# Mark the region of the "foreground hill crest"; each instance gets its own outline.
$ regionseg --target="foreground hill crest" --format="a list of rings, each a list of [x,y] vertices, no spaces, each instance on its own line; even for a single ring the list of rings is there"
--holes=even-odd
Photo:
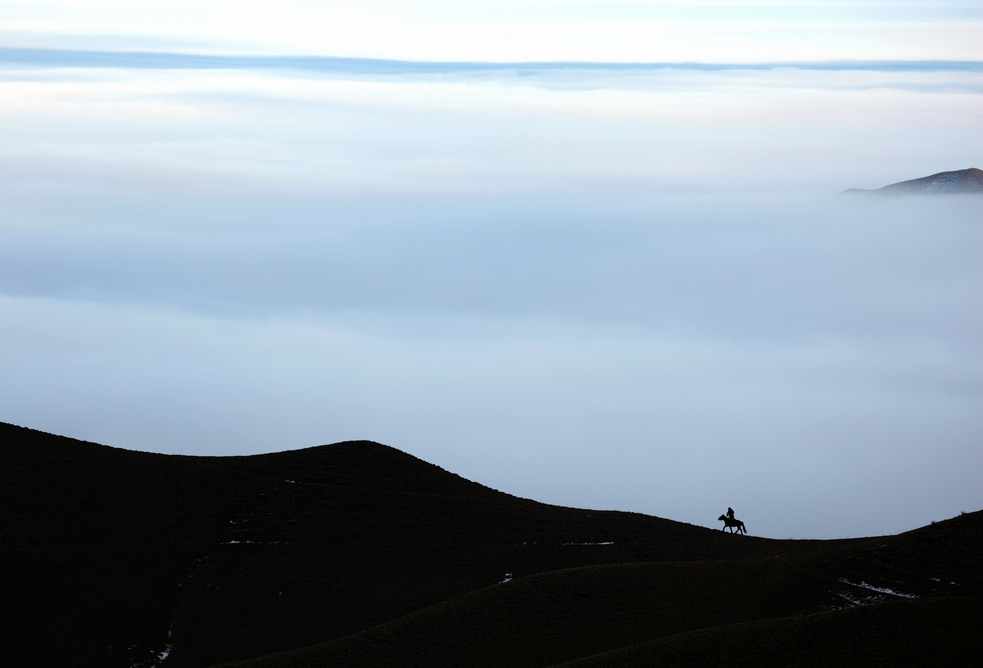
[[[983,621],[983,577],[978,566],[983,540],[983,513],[972,513],[897,536],[833,541],[781,541],[735,535],[641,514],[553,507],[492,490],[383,444],[359,441],[254,456],[202,457],[151,454],[93,444],[0,423],[0,583],[4,604],[0,622],[0,666],[195,667],[231,664],[256,668],[298,668],[302,666],[552,666],[713,665],[742,656],[755,665],[973,665],[983,648],[977,629]]]

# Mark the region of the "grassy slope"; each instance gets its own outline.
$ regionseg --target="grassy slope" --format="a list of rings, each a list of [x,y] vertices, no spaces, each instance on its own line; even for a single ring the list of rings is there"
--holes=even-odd
[[[780,560],[760,560],[715,562],[655,562],[582,567],[539,574],[474,592],[365,632],[286,655],[236,665],[272,668],[331,665],[386,666],[456,665],[461,666],[546,666],[673,634],[742,620],[792,615],[813,601],[808,581],[802,582]]]
[[[166,666],[201,666],[258,657],[252,666],[351,665],[549,665],[617,650],[645,652],[648,642],[767,619],[799,619],[870,592],[839,581],[903,584],[919,596],[979,596],[980,516],[975,514],[896,537],[845,541],[777,541],[737,536],[637,514],[559,508],[504,495],[380,444],[356,442],[250,457],[179,457],[125,451],[0,424],[0,590],[4,603],[0,618],[0,665],[148,666],[155,652],[172,643]]]
[[[983,653],[983,638],[978,629],[983,616],[983,601],[979,598],[945,597],[903,601],[894,601],[815,614],[763,620],[709,628],[672,636],[563,664],[564,668],[620,668],[664,666],[699,668],[717,666],[754,666],[762,668],[849,666],[977,666]]]
[[[566,662],[579,666],[716,665],[975,665],[982,643],[976,630],[983,619],[982,583],[978,560],[983,514],[975,513],[898,536],[880,538],[812,553],[718,561],[654,562],[585,567],[543,573],[480,590],[369,630],[312,647],[235,664],[241,668],[297,668],[313,666],[392,666],[462,665],[475,666],[549,666]]]
[[[172,458],[105,447],[0,424],[0,590],[4,603],[0,626],[5,641],[0,645],[0,665],[75,665],[130,666],[149,655],[150,647],[163,646],[178,600],[178,584],[193,569],[199,557],[222,539],[222,517],[239,504],[230,477],[190,458]]]

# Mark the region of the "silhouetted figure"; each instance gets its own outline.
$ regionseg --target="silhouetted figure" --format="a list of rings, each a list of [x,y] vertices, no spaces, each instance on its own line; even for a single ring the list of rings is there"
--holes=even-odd
[[[733,517],[733,513],[732,509],[728,508],[728,514],[719,516],[718,520],[724,522],[724,527],[722,527],[722,531],[727,528],[731,528],[731,533],[736,531],[746,535],[746,530],[743,522]]]

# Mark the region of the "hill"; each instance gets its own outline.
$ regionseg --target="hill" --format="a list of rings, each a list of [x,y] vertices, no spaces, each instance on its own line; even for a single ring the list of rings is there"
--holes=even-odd
[[[835,541],[789,541],[740,536],[639,514],[554,507],[491,490],[392,448],[372,442],[351,442],[249,457],[194,457],[142,453],[93,444],[0,423],[0,516],[3,610],[0,620],[0,664],[7,666],[268,666],[548,666],[572,661],[590,665],[670,665],[723,663],[736,646],[758,648],[760,657],[781,646],[775,661],[815,656],[817,638],[831,637],[824,663],[845,665],[850,656],[896,657],[894,630],[907,630],[908,645],[933,646],[953,666],[982,649],[975,633],[959,632],[981,622],[978,557],[983,540],[983,513],[974,513],[897,536]],[[871,634],[856,633],[859,623],[871,625]]]
[[[849,189],[840,194],[912,195],[927,195],[978,194],[983,193],[983,170],[974,168],[943,172],[924,177],[891,184],[874,190],[858,189]]]

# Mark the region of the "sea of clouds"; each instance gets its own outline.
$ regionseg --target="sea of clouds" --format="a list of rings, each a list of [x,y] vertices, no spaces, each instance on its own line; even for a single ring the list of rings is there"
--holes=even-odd
[[[872,188],[945,170],[982,166],[983,74],[975,67],[859,65],[833,68],[507,67],[368,68],[342,63],[306,68],[230,60],[219,66],[147,66],[122,55],[82,68],[28,50],[6,53],[0,78],[0,420],[111,445],[158,452],[213,455],[268,452],[352,439],[375,439],[502,491],[561,505],[631,510],[709,526],[730,505],[755,535],[825,538],[898,532],[979,507],[983,456],[983,310],[983,202],[969,197],[885,200],[836,197],[846,187]]]

